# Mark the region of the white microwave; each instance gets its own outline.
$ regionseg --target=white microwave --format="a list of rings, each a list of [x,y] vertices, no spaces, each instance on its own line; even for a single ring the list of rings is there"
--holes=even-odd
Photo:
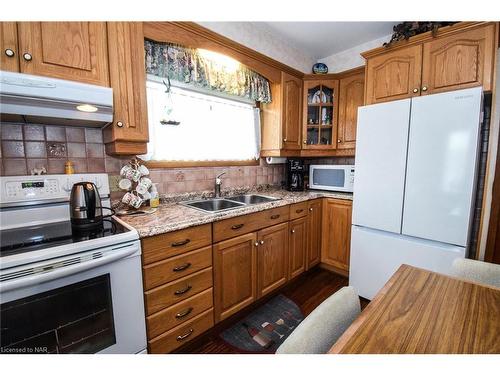
[[[309,188],[312,189],[346,192],[353,192],[354,178],[354,165],[310,165],[309,170]]]

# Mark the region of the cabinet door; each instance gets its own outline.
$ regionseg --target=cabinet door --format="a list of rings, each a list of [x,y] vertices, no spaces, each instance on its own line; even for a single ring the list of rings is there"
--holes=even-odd
[[[230,316],[253,302],[256,298],[256,276],[257,268],[256,245],[257,237],[256,233],[251,233],[231,239],[213,245],[214,267],[214,297],[215,319],[216,323]]]
[[[114,118],[113,125],[106,128],[104,132],[104,140],[108,154],[142,154],[147,152],[148,128],[146,91],[146,80],[144,60],[144,38],[142,22],[109,22],[107,26],[108,30],[108,44],[110,68],[110,80],[114,96]]]
[[[308,205],[307,228],[307,244],[306,265],[306,269],[309,269],[320,262],[321,258],[321,244],[322,222],[322,199],[318,199],[309,202]]]
[[[17,27],[15,22],[0,22],[0,62],[1,70],[19,72],[19,61],[18,42]]]
[[[438,38],[425,43],[423,47],[422,90],[422,94],[429,94],[478,86],[482,85],[484,90],[488,91],[492,89],[494,64],[495,46],[495,25],[488,25],[442,38]]]
[[[339,118],[338,123],[337,146],[338,149],[355,149],[357,120],[358,107],[364,105],[364,72],[360,73],[340,80],[339,91]]]
[[[324,219],[323,223],[322,258],[322,262],[345,271],[349,270],[350,239],[351,227],[352,203],[346,200],[330,199],[325,199],[323,207],[323,211]]]
[[[299,275],[305,271],[306,267],[307,236],[307,216],[291,221],[289,227],[290,231],[289,238],[289,271],[290,279]]]
[[[283,72],[282,75],[283,97],[282,124],[283,145],[283,149],[290,150],[301,149],[301,125],[300,127],[301,114],[302,80],[293,76]]]
[[[366,88],[366,104],[370,104],[406,98],[419,95],[421,79],[422,49],[421,44],[409,47],[403,48],[367,59]]]
[[[286,283],[288,274],[288,222],[287,222],[263,229],[258,232],[258,240],[259,244],[257,250],[258,272],[258,281],[257,285],[258,291],[258,297],[265,295]]]
[[[78,81],[105,86],[109,85],[106,35],[106,24],[102,22],[18,22],[20,61],[20,71],[25,73]]]
[[[303,148],[308,149],[331,150],[337,148],[337,108],[339,89],[339,80],[316,80],[314,81],[305,81],[304,86],[304,104],[303,119]]]

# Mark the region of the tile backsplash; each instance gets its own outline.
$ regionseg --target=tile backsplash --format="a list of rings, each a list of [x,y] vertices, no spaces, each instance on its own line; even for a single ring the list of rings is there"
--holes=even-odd
[[[75,173],[96,172],[94,173],[106,172],[110,173],[119,170],[122,160],[105,155],[101,129],[76,127],[50,126],[46,125],[9,123],[1,122],[0,127],[1,140],[0,155],[1,160],[0,167],[0,175],[29,175],[32,169],[46,167],[47,173],[54,174],[64,173],[64,165],[67,160],[71,160],[74,164]]]
[[[45,167],[49,174],[63,174],[65,162],[70,159],[74,164],[75,173],[108,173],[110,177],[110,185],[113,192],[112,196],[119,197],[122,193],[118,191],[117,183],[121,166],[128,161],[131,157],[112,157],[105,155],[101,129],[80,127],[71,127],[30,124],[22,124],[1,122],[0,127],[1,140],[0,153],[0,175],[29,175],[32,169]],[[267,165],[263,158],[258,166],[175,168],[159,168],[151,169],[151,177],[154,182],[158,182],[159,194],[169,194],[213,190],[215,176],[225,171],[223,178],[222,188],[249,187],[265,184],[280,185],[284,178],[284,165]]]

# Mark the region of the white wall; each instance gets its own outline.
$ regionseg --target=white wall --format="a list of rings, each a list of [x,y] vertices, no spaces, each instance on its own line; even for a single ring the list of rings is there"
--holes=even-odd
[[[198,24],[263,54],[305,73],[310,73],[313,65],[316,61],[310,56],[295,47],[290,45],[288,41],[273,33],[263,24],[256,22],[198,22]]]
[[[360,54],[361,53],[374,48],[381,47],[383,43],[389,41],[392,35],[390,34],[383,37],[358,45],[346,50],[318,60],[318,61],[326,64],[329,69],[329,73],[336,73],[358,67],[365,64],[365,61]]]

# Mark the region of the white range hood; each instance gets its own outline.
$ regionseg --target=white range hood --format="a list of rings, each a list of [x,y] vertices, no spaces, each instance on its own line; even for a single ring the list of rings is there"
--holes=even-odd
[[[31,123],[38,123],[103,127],[113,121],[113,93],[111,88],[52,78],[4,71],[0,71],[0,116],[3,121],[21,121]]]

